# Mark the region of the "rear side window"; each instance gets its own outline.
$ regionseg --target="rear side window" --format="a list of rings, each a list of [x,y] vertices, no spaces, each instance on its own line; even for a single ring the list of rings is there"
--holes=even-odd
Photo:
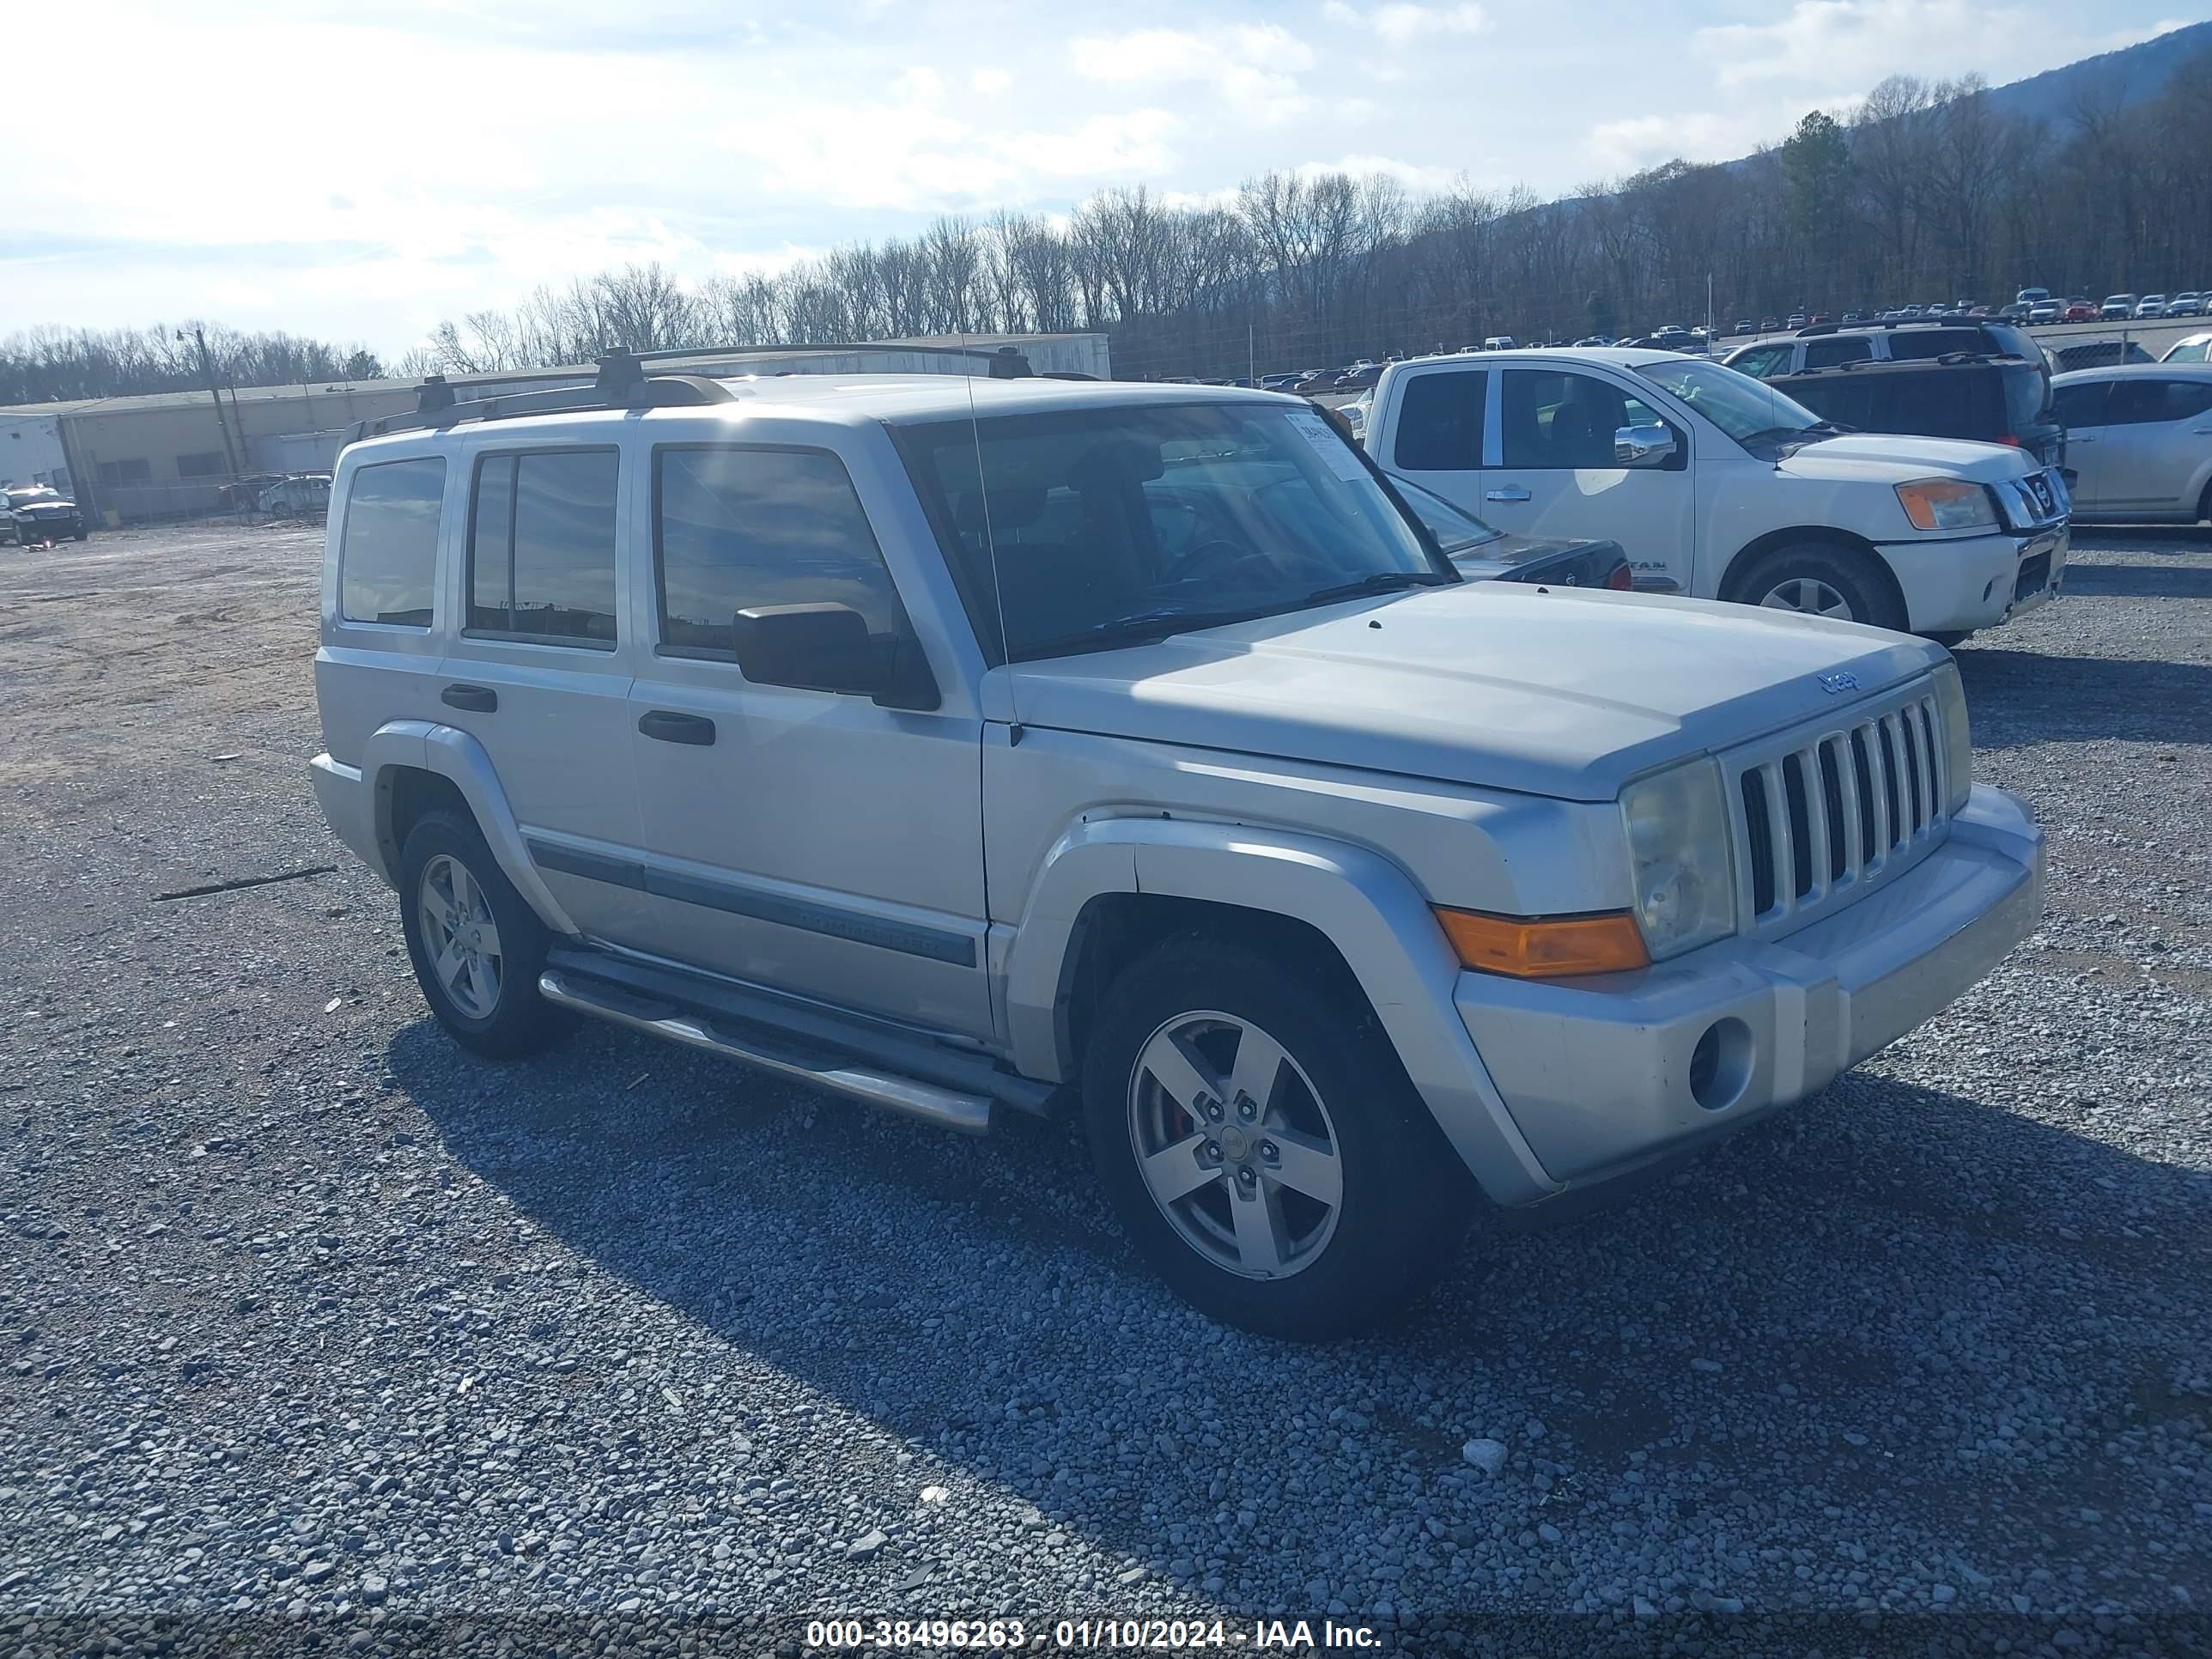
[[[1804,367],[1808,369],[1833,367],[1848,362],[1871,360],[1873,354],[1871,340],[1866,337],[1845,336],[1810,340],[1806,343]]]
[[[340,613],[348,621],[428,628],[433,621],[438,527],[447,469],[443,458],[422,457],[362,466],[355,473],[345,509],[340,550]]]
[[[1481,467],[1487,374],[1453,369],[1413,375],[1407,380],[1401,398],[1393,464],[1400,471],[1476,471]]]
[[[467,632],[535,642],[611,649],[616,642],[615,590],[617,451],[593,449],[487,455],[478,464],[471,511]]]
[[[2212,383],[2178,380],[2131,380],[2112,383],[2103,422],[2109,425],[2159,423],[2191,419],[2212,407]]]
[[[1981,331],[1977,329],[1895,330],[1889,337],[1889,356],[1893,360],[1928,358],[1959,352],[1982,353],[1988,349]]]
[[[2033,365],[2006,366],[1999,371],[2005,400],[2008,431],[2016,433],[2042,422],[2047,398],[2047,386],[2043,376]]]
[[[1891,375],[1879,386],[1875,401],[1876,418],[1869,423],[1878,429],[1941,437],[1990,441],[1999,437],[2004,429],[2001,410],[1996,405],[1994,376],[1980,369],[1954,370],[1947,369]]]
[[[825,452],[783,449],[665,447],[654,450],[654,526],[661,648],[665,653],[734,659],[732,623],[738,611],[775,605],[835,601],[860,612],[873,635],[903,636],[911,629],[863,507],[841,460]]]

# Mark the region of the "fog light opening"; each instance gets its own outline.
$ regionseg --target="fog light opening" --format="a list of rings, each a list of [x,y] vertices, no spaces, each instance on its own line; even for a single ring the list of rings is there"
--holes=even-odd
[[[1691,1057],[1689,1086],[1692,1097],[1701,1108],[1713,1112],[1726,1109],[1741,1097],[1750,1077],[1753,1043],[1748,1029],[1741,1020],[1729,1017],[1716,1022],[1701,1035]]]

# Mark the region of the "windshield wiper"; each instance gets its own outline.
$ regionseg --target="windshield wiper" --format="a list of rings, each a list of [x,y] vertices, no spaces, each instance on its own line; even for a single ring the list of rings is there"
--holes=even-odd
[[[1455,579],[1436,572],[1376,572],[1363,578],[1317,590],[1304,596],[1304,605],[1314,605],[1399,591],[1406,588],[1448,584]]]
[[[1282,606],[1270,605],[1219,611],[1193,611],[1164,606],[1095,624],[1083,629],[1020,645],[1017,659],[1021,660],[1157,641],[1176,634],[1247,621],[1278,611]]]

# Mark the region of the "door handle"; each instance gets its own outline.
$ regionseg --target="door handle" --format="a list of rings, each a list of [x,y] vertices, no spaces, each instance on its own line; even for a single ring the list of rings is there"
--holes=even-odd
[[[1486,492],[1485,499],[1489,501],[1504,503],[1525,502],[1531,499],[1531,493],[1527,488],[1513,485]]]
[[[454,708],[489,714],[496,710],[498,700],[495,690],[484,686],[459,683],[447,685],[441,693],[441,702]]]
[[[712,719],[675,711],[653,710],[641,715],[636,727],[642,735],[661,741],[709,747],[715,742],[716,728]]]

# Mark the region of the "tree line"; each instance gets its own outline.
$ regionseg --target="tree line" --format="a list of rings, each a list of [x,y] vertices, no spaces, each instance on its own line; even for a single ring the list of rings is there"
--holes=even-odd
[[[1704,319],[1710,298],[1717,320],[1960,298],[1998,303],[2030,283],[2067,294],[2212,285],[2212,52],[2177,66],[2162,91],[2131,102],[2116,84],[2085,92],[2055,121],[2019,116],[1996,105],[1983,81],[1892,76],[1844,116],[1809,112],[1787,138],[1737,162],[1704,165],[1678,160],[1545,201],[1526,188],[1412,193],[1389,176],[1277,171],[1250,179],[1221,205],[1176,204],[1142,186],[1100,191],[1064,219],[1018,212],[939,218],[919,237],[844,246],[777,272],[722,276],[696,286],[653,264],[543,287],[522,304],[446,321],[394,371],[471,374],[588,361],[603,349],[880,339],[951,333],[1107,331],[1116,374],[1226,376],[1459,345],[1502,332],[1525,340],[1609,334]],[[204,385],[188,346],[155,330],[22,336],[0,345],[0,402]],[[313,379],[375,367],[374,359],[288,337],[213,331],[209,344],[238,385]]]
[[[217,381],[225,387],[272,386],[385,378],[384,365],[364,349],[337,347],[280,331],[246,333],[219,325],[187,323],[179,328],[166,325],[104,331],[41,328],[0,340],[0,406],[173,391],[207,391],[210,383],[192,331],[201,327]]]

